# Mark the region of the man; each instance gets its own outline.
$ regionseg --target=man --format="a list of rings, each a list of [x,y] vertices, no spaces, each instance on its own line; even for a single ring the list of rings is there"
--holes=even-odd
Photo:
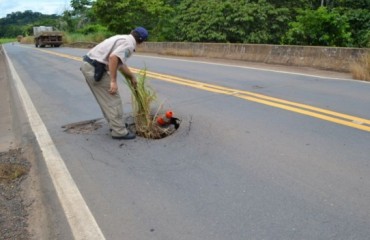
[[[117,35],[109,38],[99,44],[89,51],[83,59],[84,61],[81,67],[82,72],[103,113],[103,114],[109,125],[111,132],[112,139],[133,139],[137,136],[128,130],[125,125],[123,118],[123,110],[122,101],[118,91],[117,78],[117,71],[120,70],[131,83],[136,88],[137,81],[135,76],[130,70],[126,64],[127,59],[132,55],[135,50],[137,44],[140,44],[148,39],[148,33],[146,29],[142,27],[137,27],[128,35]]]

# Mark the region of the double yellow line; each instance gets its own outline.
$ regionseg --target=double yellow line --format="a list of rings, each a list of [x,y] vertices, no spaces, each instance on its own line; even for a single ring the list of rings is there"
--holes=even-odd
[[[250,101],[255,102],[274,107],[298,113],[309,116],[328,121],[347,126],[370,132],[370,120],[349,115],[307,105],[268,96],[247,91],[219,86],[217,85],[209,84],[162,74],[150,72],[147,72],[147,76],[169,82],[191,87],[211,92],[222,94],[229,95]]]
[[[370,120],[333,111],[295,102],[285,100],[251,92],[237,89],[229,88],[217,85],[199,82],[183,78],[147,71],[146,72],[146,76],[156,79],[168,82],[190,87],[203,90],[220,94],[230,95],[236,97],[246,100],[278,108],[297,113],[309,116],[331,122],[365,131],[370,132]],[[81,57],[77,57],[65,54],[40,49],[40,51],[66,58],[81,61]],[[132,71],[136,73],[140,71],[139,69],[131,68]]]

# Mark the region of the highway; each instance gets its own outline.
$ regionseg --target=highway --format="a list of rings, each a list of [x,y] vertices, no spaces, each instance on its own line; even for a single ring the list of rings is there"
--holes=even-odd
[[[17,90],[26,100],[31,124],[36,119],[32,128],[36,137],[31,139],[40,143],[40,177],[47,186],[42,194],[50,213],[57,213],[50,217],[50,227],[58,239],[81,238],[93,232],[93,239],[168,240],[325,239],[370,239],[370,84],[366,82],[267,69],[259,69],[236,64],[217,61],[136,54],[127,63],[136,72],[146,68],[150,86],[156,91],[158,99],[156,107],[170,109],[182,120],[180,128],[173,134],[163,139],[153,140],[140,137],[132,141],[118,141],[110,138],[107,124],[103,120],[101,129],[83,133],[66,133],[62,127],[67,124],[98,118],[102,118],[102,114],[79,69],[86,49],[58,48],[36,48],[30,45],[6,44],[4,48],[13,66],[16,77],[14,88],[24,85],[24,92]],[[124,110],[129,120],[131,111],[131,97],[122,77],[119,90],[124,102]],[[58,185],[54,188],[49,186],[51,182]]]

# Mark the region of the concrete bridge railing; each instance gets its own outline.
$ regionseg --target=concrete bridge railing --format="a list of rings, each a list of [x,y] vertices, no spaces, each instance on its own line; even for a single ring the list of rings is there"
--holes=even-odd
[[[365,55],[370,53],[370,48],[347,48],[327,47],[305,46],[266,45],[262,44],[233,44],[211,43],[196,43],[174,42],[146,42],[138,47],[138,52],[154,53],[158,54],[180,56],[218,58],[256,62],[307,67],[344,72],[350,72],[352,64],[359,61]]]

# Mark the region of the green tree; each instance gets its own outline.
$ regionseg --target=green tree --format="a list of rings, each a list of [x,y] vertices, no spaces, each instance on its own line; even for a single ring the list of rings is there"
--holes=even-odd
[[[288,8],[292,9],[293,8],[297,8],[304,9],[312,7],[313,1],[309,0],[294,0],[296,1],[288,0],[267,0],[267,2],[277,8]],[[316,0],[316,2],[319,2],[321,0]],[[259,2],[257,1],[256,1],[254,2]]]
[[[103,33],[104,36],[119,33],[127,33],[137,26],[144,26],[150,31],[150,41],[182,41],[205,42],[258,43],[278,44],[283,43],[288,44],[338,46],[370,47],[370,0],[364,0],[255,0],[210,0],[204,1],[182,0],[69,0],[73,9],[64,11],[61,16],[53,15],[46,15],[28,10],[23,12],[14,12],[0,19],[0,37],[14,37],[18,35],[31,35],[33,25],[52,25],[63,31],[74,32],[85,34]],[[326,7],[320,7],[322,3]]]
[[[92,11],[92,7],[93,3],[91,0],[71,0],[70,3],[72,10],[65,10],[59,20],[58,24],[58,28],[64,31],[73,32],[75,32],[85,27],[89,24],[93,24],[97,21]]]
[[[336,7],[341,7],[349,9],[370,9],[370,1],[368,0],[355,0],[357,1],[351,0],[331,0],[329,6]]]
[[[174,23],[176,27],[176,40],[198,42],[204,41],[215,42],[225,42],[227,39],[227,34],[225,31],[225,16],[223,15],[223,11],[228,11],[232,12],[231,6],[220,0],[199,1],[187,0],[183,0],[176,10],[177,14]]]
[[[285,32],[288,26],[289,18],[289,8],[276,8],[265,0],[259,0],[255,2],[248,2],[244,0],[220,0],[200,1],[184,0],[177,8],[177,16],[175,20],[177,40],[184,41],[226,42],[243,43],[241,42],[258,43],[278,43],[281,37]]]
[[[290,28],[283,41],[284,43],[302,45],[332,46],[350,46],[352,41],[348,20],[346,16],[342,15],[335,11],[330,11],[325,7],[321,7],[316,10],[302,10],[300,15],[296,17],[298,21],[290,23]]]
[[[93,1],[89,0],[71,0],[71,7],[73,8],[72,12],[72,16],[77,19],[77,24],[76,29],[80,29],[84,27],[89,24],[93,24],[96,23],[96,18],[92,10]]]
[[[180,4],[182,0],[165,0],[165,4],[167,4],[172,7],[174,7]]]
[[[73,9],[73,15],[81,16],[82,15],[86,15],[91,8],[92,4],[92,1],[90,0],[71,0],[70,4]]]
[[[129,33],[135,26],[145,26],[150,32],[150,39],[154,39],[158,38],[158,30],[169,22],[168,16],[170,16],[172,8],[163,1],[165,0],[127,0],[123,1],[109,0],[97,0],[93,5],[93,11],[100,22],[108,27],[108,29],[116,33]]]
[[[351,35],[352,35],[353,41],[354,46],[359,47],[370,47],[370,10],[368,9],[348,9],[345,11],[341,11],[343,14],[347,16],[349,22]]]
[[[264,0],[260,0],[256,3],[251,3],[246,5],[245,9],[242,13],[249,16],[252,16],[253,20],[248,29],[246,29],[247,37],[243,42],[254,43],[260,43],[279,44],[283,36],[288,28],[288,24],[291,20],[291,12],[289,8],[283,7],[275,7],[266,1]]]
[[[341,15],[345,15],[348,19],[350,27],[350,31],[352,35],[353,41],[353,45],[357,47],[370,47],[370,0],[359,0],[355,1],[349,0],[336,0],[335,3],[335,8]]]
[[[77,24],[79,20],[75,17],[73,15],[72,11],[66,10],[65,10],[59,20],[57,24],[57,28],[63,31],[72,32],[76,31],[77,27]]]

